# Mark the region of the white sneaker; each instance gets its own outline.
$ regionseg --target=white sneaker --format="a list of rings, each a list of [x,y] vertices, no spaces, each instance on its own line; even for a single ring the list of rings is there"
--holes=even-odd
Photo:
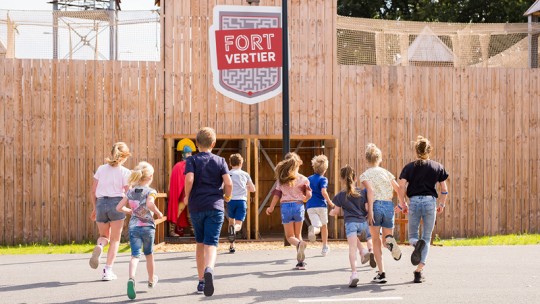
[[[112,270],[108,270],[104,268],[103,270],[102,281],[107,281],[116,280],[117,278],[117,277]]]
[[[155,287],[157,284],[159,280],[158,276],[157,275],[153,275],[153,280],[151,283],[149,280],[148,285],[148,287],[151,288],[155,288]]]
[[[322,256],[326,256],[329,252],[330,250],[328,246],[326,246],[322,248],[322,253],[321,251]]]
[[[349,288],[350,287],[352,288],[357,287],[359,281],[358,276],[359,275],[355,272],[353,272],[350,278],[349,284]]]
[[[308,228],[308,238],[310,242],[312,242],[316,241],[315,226],[314,228],[311,224]]]
[[[99,261],[103,250],[103,247],[99,245],[96,245],[93,250],[92,255],[89,261],[90,268],[97,269],[99,265]]]

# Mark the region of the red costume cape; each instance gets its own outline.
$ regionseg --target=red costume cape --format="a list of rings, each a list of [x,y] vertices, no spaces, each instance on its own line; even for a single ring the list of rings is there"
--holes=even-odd
[[[178,209],[178,203],[184,200],[185,192],[184,193],[185,180],[185,176],[184,174],[185,170],[186,162],[187,161],[183,160],[177,163],[176,163],[172,170],[170,178],[168,202],[167,221],[174,223],[180,228],[185,228],[189,226],[187,214],[187,206],[183,211],[177,219]]]

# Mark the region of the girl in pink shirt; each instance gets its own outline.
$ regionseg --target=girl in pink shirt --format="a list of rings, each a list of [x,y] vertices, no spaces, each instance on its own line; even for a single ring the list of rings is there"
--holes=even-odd
[[[273,212],[275,206],[279,200],[280,204],[282,223],[284,227],[284,232],[288,242],[297,247],[297,262],[296,269],[305,270],[305,254],[306,244],[301,237],[301,233],[305,212],[304,203],[313,195],[307,178],[298,172],[302,161],[297,153],[292,152],[287,154],[285,159],[277,164],[275,171],[277,183],[272,202],[265,212],[269,215]]]

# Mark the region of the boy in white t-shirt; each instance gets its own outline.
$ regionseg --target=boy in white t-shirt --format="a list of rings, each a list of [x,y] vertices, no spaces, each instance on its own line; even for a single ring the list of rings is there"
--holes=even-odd
[[[229,220],[229,226],[228,230],[229,234],[230,247],[229,252],[234,253],[235,251],[234,242],[236,238],[236,232],[241,230],[243,221],[244,221],[247,214],[247,192],[255,192],[256,190],[251,178],[248,173],[242,170],[243,160],[242,156],[239,154],[232,154],[229,159],[229,162],[231,166],[231,170],[229,172],[233,183],[232,198],[227,204],[227,213]]]

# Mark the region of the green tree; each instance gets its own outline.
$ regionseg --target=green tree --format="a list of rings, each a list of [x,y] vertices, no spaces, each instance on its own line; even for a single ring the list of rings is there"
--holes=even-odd
[[[496,23],[513,22],[528,22],[523,14],[534,2],[534,0],[338,0],[338,14],[345,16],[382,19],[392,20],[427,21],[452,22]]]

